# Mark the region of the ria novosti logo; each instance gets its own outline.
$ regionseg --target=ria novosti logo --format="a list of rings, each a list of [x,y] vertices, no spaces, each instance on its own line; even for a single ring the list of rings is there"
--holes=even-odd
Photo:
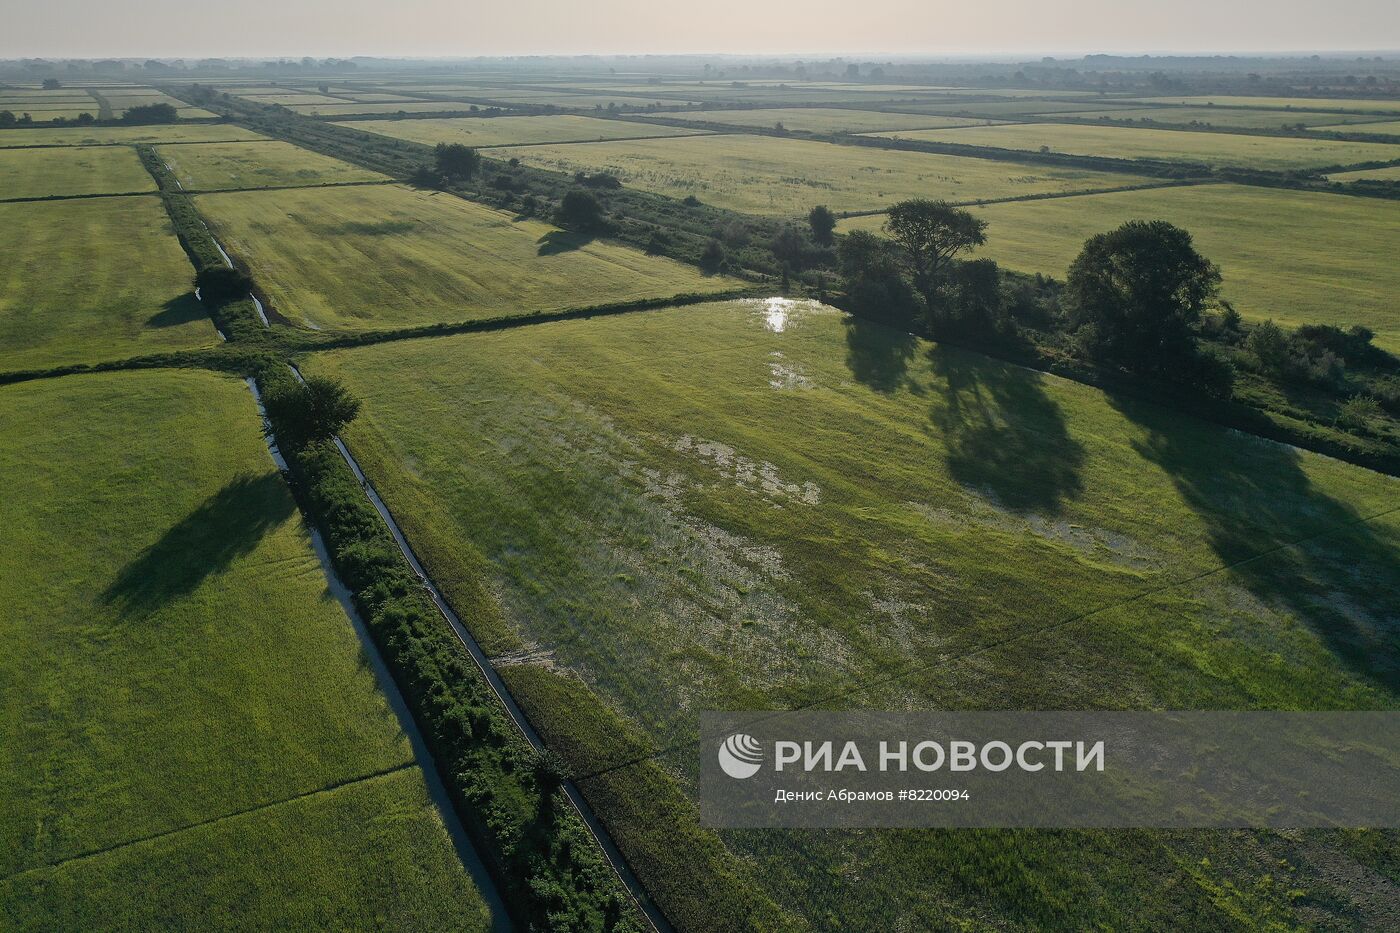
[[[761,768],[763,760],[763,748],[761,743],[750,735],[743,733],[734,733],[727,737],[720,746],[718,753],[718,760],[723,772],[732,778],[741,779],[752,777]]]

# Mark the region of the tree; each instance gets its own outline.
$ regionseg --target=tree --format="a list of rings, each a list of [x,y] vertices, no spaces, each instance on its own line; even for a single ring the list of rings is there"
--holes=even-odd
[[[56,78],[47,78],[42,81],[42,90],[56,90],[61,88],[61,84]]]
[[[837,250],[838,268],[845,294],[844,306],[861,316],[894,324],[906,328],[912,325],[918,313],[919,303],[901,272],[895,246],[888,240],[868,231],[856,230],[842,238]]]
[[[560,203],[556,218],[559,225],[567,229],[583,232],[599,232],[606,228],[605,214],[601,204],[591,192],[575,189],[566,193]]]
[[[1178,365],[1195,362],[1197,335],[1203,308],[1219,287],[1220,270],[1195,250],[1190,233],[1165,221],[1130,221],[1113,231],[1091,237],[1067,273],[1067,294],[1072,322],[1090,353],[1133,370],[1165,372]]]
[[[785,273],[789,270],[800,271],[806,267],[809,245],[806,239],[798,229],[790,225],[784,225],[772,239],[770,243],[770,250],[783,268]]]
[[[439,173],[448,178],[471,179],[480,167],[481,159],[476,150],[459,143],[440,143],[434,148],[435,163]]]
[[[950,273],[949,302],[950,308],[945,320],[931,322],[936,334],[940,325],[947,326],[960,335],[970,337],[990,337],[1001,328],[1005,318],[1005,305],[1002,294],[1000,268],[994,260],[984,258],[955,264]]]
[[[165,103],[158,103],[127,108],[122,114],[121,119],[123,123],[144,125],[151,124],[171,124],[177,122],[179,118],[178,112],[173,105]]]
[[[361,404],[341,383],[331,377],[312,375],[303,382],[285,380],[272,388],[264,395],[264,405],[280,444],[295,452],[311,444],[329,440],[357,416]]]
[[[227,266],[219,265],[202,267],[194,278],[194,284],[203,301],[217,305],[244,298],[249,294],[252,286],[251,278],[244,273]]]
[[[807,217],[813,240],[820,246],[833,246],[834,238],[833,234],[837,221],[833,212],[823,205],[819,205],[811,209]]]
[[[9,110],[0,110],[0,127],[8,127],[13,126],[17,122],[15,114]]]
[[[75,123],[79,125],[88,125],[95,122],[95,118],[93,114],[89,112],[80,112],[75,119]]]
[[[718,239],[711,239],[702,253],[699,264],[702,271],[708,274],[715,274],[723,270],[727,262],[727,255],[723,245]]]
[[[1293,355],[1289,339],[1283,330],[1270,319],[1263,322],[1252,329],[1246,341],[1246,347],[1257,359],[1262,370],[1272,376],[1280,376],[1286,374],[1293,364]]]
[[[914,199],[895,204],[889,210],[884,228],[900,250],[903,264],[913,280],[913,284],[931,309],[937,304],[936,294],[946,268],[955,256],[985,242],[986,221],[942,201]]]

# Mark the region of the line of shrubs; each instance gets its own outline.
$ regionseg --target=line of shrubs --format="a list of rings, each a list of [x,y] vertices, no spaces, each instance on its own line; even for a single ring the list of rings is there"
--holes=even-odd
[[[188,196],[179,192],[176,179],[152,147],[143,145],[136,148],[144,166],[156,181],[163,204],[181,243],[196,270],[194,284],[219,329],[230,341],[261,342],[267,339],[267,329],[263,327],[250,297],[252,282],[246,275],[228,267],[209,230]]]
[[[334,381],[312,376],[302,385],[282,365],[272,365],[258,373],[272,429],[287,458],[298,499],[323,533],[332,559],[421,730],[464,823],[487,864],[512,917],[523,930],[639,931],[645,929],[642,917],[560,788],[565,775],[555,756],[537,754],[518,731],[400,553],[386,526],[329,437],[358,407]]]

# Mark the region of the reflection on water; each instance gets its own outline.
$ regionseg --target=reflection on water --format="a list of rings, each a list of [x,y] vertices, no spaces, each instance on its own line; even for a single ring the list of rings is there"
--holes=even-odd
[[[764,300],[765,310],[765,326],[768,330],[779,333],[783,332],[787,321],[788,315],[794,304],[793,300],[780,297],[771,297]]]

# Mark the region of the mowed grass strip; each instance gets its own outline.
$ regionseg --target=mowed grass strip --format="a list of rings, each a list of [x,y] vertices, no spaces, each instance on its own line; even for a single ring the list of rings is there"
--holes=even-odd
[[[385,136],[431,145],[442,143],[459,143],[477,148],[534,143],[580,142],[653,136],[681,136],[698,134],[704,131],[575,115],[562,114],[550,116],[424,119],[397,121],[361,121],[336,124]]]
[[[8,492],[0,506],[0,520],[14,544],[1,556],[0,597],[7,609],[0,626],[7,649],[0,658],[0,762],[0,877],[234,813],[405,764],[412,753],[361,654],[352,626],[332,597],[290,494],[263,444],[257,412],[242,380],[193,370],[73,376],[0,388],[0,475]]]
[[[134,196],[0,205],[0,326],[0,371],[38,369],[214,345],[219,340],[206,310],[193,295],[191,266],[158,199]]]
[[[418,770],[409,768],[52,868],[31,871],[0,883],[0,912],[9,930],[30,931],[102,929],[207,930],[211,917],[233,918],[248,929],[427,929],[483,931],[491,928],[490,910],[462,871]]]
[[[771,128],[780,123],[786,130],[818,133],[850,132],[857,133],[881,130],[940,128],[974,125],[983,121],[961,118],[834,108],[796,108],[776,108],[664,112],[654,115],[671,119],[749,127]]]
[[[615,736],[577,704],[600,699],[658,749],[693,738],[695,710],[813,705],[858,708],[1396,708],[1394,615],[1400,607],[1400,514],[1364,521],[1395,507],[1400,481],[962,351],[939,347],[811,304],[736,302],[490,334],[388,344],[314,356],[307,368],[345,379],[366,405],[347,439],[435,577],[494,654],[547,650],[553,666],[507,674],[584,775],[618,764]],[[1299,921],[1287,892],[1255,882],[1278,866],[1249,840],[1211,833],[1184,840],[1145,833],[859,834],[748,833],[726,838],[782,905],[806,912],[817,929],[881,929],[894,916],[915,916],[921,929],[971,922],[1040,926],[1225,925],[1232,909],[1212,896],[1221,884],[1240,890],[1246,912],[1275,911]],[[619,836],[692,839],[693,810],[674,802],[658,813],[637,805]],[[622,771],[598,793],[641,800],[654,777]],[[691,787],[695,756],[688,746],[664,761],[674,778]],[[821,894],[835,871],[871,879],[857,890]],[[1175,882],[1180,864],[1200,865],[1199,885]],[[1071,879],[1107,872],[1115,884],[1086,887]],[[1324,880],[1305,871],[1295,881],[1307,888]]]
[[[1272,317],[1288,324],[1321,323],[1370,326],[1380,345],[1400,351],[1400,313],[1394,298],[1400,286],[1400,266],[1392,260],[1400,249],[1400,214],[1392,202],[1339,195],[1226,185],[1211,185],[1102,195],[1022,204],[989,205],[976,210],[989,223],[986,246],[978,252],[1018,270],[1063,277],[1087,238],[1133,219],[1165,219],[1192,232],[1197,248],[1222,267],[1223,293],[1243,313],[1255,319]],[[883,215],[845,220],[841,229],[879,229]]]
[[[913,197],[969,201],[1065,192],[1122,188],[1151,181],[1144,177],[1071,168],[1047,167],[918,152],[903,152],[752,135],[718,135],[676,139],[620,141],[578,146],[540,146],[496,151],[499,158],[517,157],[526,164],[571,174],[581,171],[615,173],[625,184],[673,197],[695,196],[704,203],[750,213],[786,215],[804,213],[819,203],[840,211],[871,210]]]
[[[259,141],[244,143],[220,143],[158,146],[157,151],[186,190],[218,190],[294,186],[384,180],[386,176],[282,141]]]
[[[1400,145],[1216,133],[1198,133],[1180,130],[1037,123],[940,130],[908,130],[868,134],[873,136],[952,143],[1025,151],[1045,151],[1078,155],[1193,163],[1284,171],[1295,169],[1400,159]]]
[[[225,246],[247,264],[279,312],[310,327],[349,330],[444,322],[734,288],[743,284],[726,276],[703,276],[697,268],[609,242],[564,232],[535,220],[523,220],[459,198],[396,186],[352,187],[202,195],[196,202]]]
[[[125,146],[63,149],[0,149],[0,200],[23,198],[143,192],[156,190],[155,182],[142,165],[134,150]]]
[[[266,139],[262,135],[244,128],[226,124],[170,124],[147,126],[60,127],[8,130],[0,134],[0,148],[14,148],[34,146],[58,146],[135,145],[145,143],[196,143],[250,141]]]

